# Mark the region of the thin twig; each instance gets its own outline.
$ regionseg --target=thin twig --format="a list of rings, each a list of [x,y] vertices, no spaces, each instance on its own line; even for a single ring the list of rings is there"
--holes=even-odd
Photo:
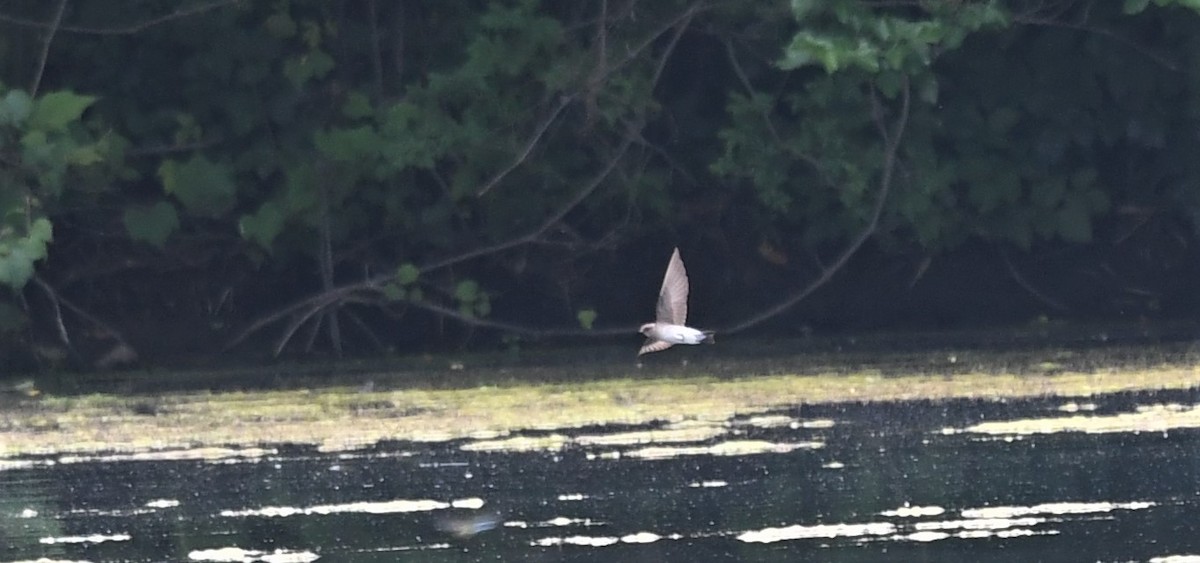
[[[893,129],[889,134],[881,120],[877,121],[886,140],[879,193],[868,223],[830,266],[822,270],[821,274],[801,289],[769,308],[719,332],[726,333],[736,333],[756,325],[777,315],[795,305],[831,279],[875,232],[890,190],[900,141],[908,120],[910,101],[910,88],[906,78],[902,96],[901,112]]]
[[[187,9],[181,8],[164,15],[121,27],[101,28],[67,25],[57,27],[60,31],[84,34],[103,35],[125,35],[134,34],[154,26],[173,20],[189,16],[245,1],[246,0],[216,0]],[[0,23],[7,23],[22,26],[43,29],[52,29],[56,26],[49,23],[36,21],[0,13]]]
[[[527,233],[499,243],[478,248],[430,263],[418,269],[422,273],[427,273],[475,258],[532,242],[576,207],[606,179],[624,155],[633,140],[633,134],[627,134],[625,139],[602,170],[544,222]],[[378,291],[380,287],[394,278],[394,271],[373,276],[365,280],[330,289],[282,308],[253,322],[226,345],[226,349],[234,347],[262,328],[295,313],[305,312],[297,325],[291,322],[276,350],[277,355],[297,328],[316,311],[344,299],[357,292],[366,291]]]
[[[56,290],[47,282],[39,276],[34,275],[32,279],[45,292],[53,310],[55,320],[56,328],[60,341],[68,351],[73,350],[73,345],[63,319],[59,296]]]
[[[1062,312],[1068,311],[1070,309],[1061,302],[1045,294],[1038,290],[1030,283],[1025,278],[1016,267],[1003,247],[997,245],[997,249],[1010,275],[1019,286],[1044,304],[1057,311]]]
[[[67,2],[67,0],[60,0],[53,18],[46,29],[46,35],[39,58],[38,65],[33,78],[29,92],[30,97],[36,97],[43,76],[46,63],[48,59],[50,47],[54,37],[60,26]]]
[[[495,175],[474,194],[478,197],[485,194],[506,177],[527,159],[544,134],[562,111],[571,101],[572,96],[561,96],[559,103],[537,128],[521,152],[507,167]]]

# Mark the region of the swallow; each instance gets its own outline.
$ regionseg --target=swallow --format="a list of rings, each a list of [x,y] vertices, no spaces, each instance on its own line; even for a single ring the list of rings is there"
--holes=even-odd
[[[685,326],[688,306],[689,281],[677,247],[675,248],[668,265],[658,299],[655,322],[643,324],[639,331],[648,338],[639,351],[638,355],[665,350],[676,344],[686,344],[693,345],[703,343],[711,344],[715,342],[712,331],[705,331]]]

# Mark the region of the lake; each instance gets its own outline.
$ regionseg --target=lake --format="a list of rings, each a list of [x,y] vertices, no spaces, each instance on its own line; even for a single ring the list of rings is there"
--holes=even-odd
[[[476,436],[448,441],[386,441],[358,450],[325,451],[313,445],[210,448],[168,452],[25,455],[0,459],[0,561],[606,561],[1079,561],[1180,563],[1200,561],[1200,406],[1196,390],[1108,394],[1089,398],[975,399],[810,405],[717,419],[686,419],[634,425],[589,426]]]

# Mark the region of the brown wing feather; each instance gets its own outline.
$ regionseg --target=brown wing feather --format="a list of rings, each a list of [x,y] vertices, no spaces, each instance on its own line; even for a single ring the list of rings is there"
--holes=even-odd
[[[682,325],[686,324],[688,302],[689,284],[686,270],[680,256],[678,248],[675,248],[666,270],[657,305],[656,316],[656,322]]]
[[[668,349],[674,344],[664,341],[652,339],[647,339],[638,352],[638,356],[648,353],[656,352]]]

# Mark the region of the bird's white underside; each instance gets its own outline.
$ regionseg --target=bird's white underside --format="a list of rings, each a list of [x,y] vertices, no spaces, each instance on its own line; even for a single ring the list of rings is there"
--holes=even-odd
[[[643,326],[642,333],[648,338],[639,351],[639,355],[665,350],[675,344],[687,344],[692,345],[704,342],[707,338],[703,331],[685,326],[688,309],[689,280],[677,247],[672,255],[665,273],[656,309],[656,321]]]

